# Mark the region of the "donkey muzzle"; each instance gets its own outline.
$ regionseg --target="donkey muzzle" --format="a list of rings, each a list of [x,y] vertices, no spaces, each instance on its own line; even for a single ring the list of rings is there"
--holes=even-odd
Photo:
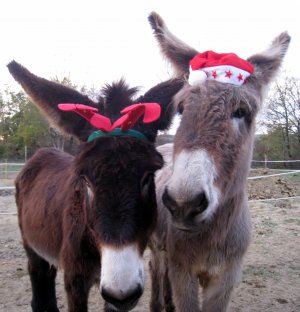
[[[198,193],[197,195],[192,198],[188,200],[182,200],[177,198],[170,195],[167,187],[166,187],[162,197],[162,200],[166,208],[168,209],[172,216],[173,220],[179,223],[184,223],[188,224],[198,220],[199,215],[201,215],[207,209],[209,205],[209,201],[204,191]]]
[[[109,291],[104,288],[101,289],[101,294],[104,300],[109,303],[112,307],[114,309],[116,309],[116,311],[127,311],[133,309],[136,305],[139,299],[143,293],[143,289],[139,286],[138,287],[131,292],[132,293],[127,293],[126,296],[121,299],[116,298],[114,293],[110,293]]]
[[[143,260],[136,245],[128,245],[123,247],[105,246],[101,248],[101,272],[100,291],[103,299],[109,303],[118,310],[125,311],[134,308],[143,292],[145,280],[145,277]]]

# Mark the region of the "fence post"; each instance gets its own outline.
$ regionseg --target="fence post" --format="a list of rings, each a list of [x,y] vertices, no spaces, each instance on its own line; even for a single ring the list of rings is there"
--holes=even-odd
[[[25,148],[24,152],[25,160],[25,164],[27,161],[27,145],[25,145],[24,150]]]
[[[267,166],[267,154],[264,154],[264,160],[265,158],[264,167],[266,170]]]
[[[8,165],[8,161],[9,160],[5,159],[4,172],[4,179],[7,179],[7,175]]]

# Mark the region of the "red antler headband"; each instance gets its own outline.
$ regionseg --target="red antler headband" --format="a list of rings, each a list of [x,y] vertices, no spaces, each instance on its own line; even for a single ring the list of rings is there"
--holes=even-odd
[[[254,71],[254,67],[250,63],[243,59],[239,58],[236,54],[232,53],[224,53],[220,54],[212,51],[206,51],[195,56],[190,62],[190,66],[189,85],[195,85],[201,83],[207,80],[215,80],[219,82],[232,84],[234,85],[241,86],[246,80]]]
[[[107,132],[112,132],[115,128],[120,127],[122,131],[126,131],[135,125],[135,124],[142,115],[144,115],[143,122],[145,123],[149,123],[153,122],[159,118],[161,113],[161,108],[159,104],[155,103],[146,103],[134,104],[123,109],[120,113],[125,114],[117,120],[112,124],[109,118],[101,115],[97,113],[98,109],[93,107],[87,106],[82,104],[62,103],[58,104],[58,108],[63,111],[72,111],[78,114],[87,120],[94,127],[98,129]]]

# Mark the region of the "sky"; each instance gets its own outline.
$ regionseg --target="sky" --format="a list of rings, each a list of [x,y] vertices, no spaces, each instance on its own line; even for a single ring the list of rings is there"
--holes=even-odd
[[[284,31],[288,31],[292,38],[291,44],[282,68],[291,76],[300,78],[300,20],[297,0],[272,1],[252,0],[248,2],[241,0],[186,1],[152,0],[96,0],[73,1],[65,0],[39,1],[33,0],[11,0],[1,1],[0,8],[0,90],[8,86],[14,89],[21,89],[9,74],[6,67],[7,63],[14,59],[37,75],[47,79],[69,77],[71,81],[80,86],[84,85],[98,89],[105,84],[124,77],[131,86],[139,86],[145,91],[160,82],[170,78],[172,71],[161,55],[147,19],[150,12],[155,11],[163,17],[169,28],[175,35],[199,51],[213,50],[219,53],[234,52],[244,59],[267,48],[275,37]]]
[[[0,56],[0,89],[5,85],[16,85],[13,79],[8,73],[6,64],[13,59],[22,64],[35,74],[49,79],[55,77],[62,78],[66,76],[76,83],[98,87],[124,76],[132,86],[136,85],[148,88],[170,77],[170,69],[161,56],[147,19],[150,12],[155,11],[164,18],[170,30],[185,42],[202,52],[206,50],[214,50],[219,53],[233,52],[244,58],[265,49],[278,34],[286,30],[291,34],[292,41],[283,66],[295,76],[300,76],[300,18],[296,0],[274,1],[250,0],[249,4],[243,0],[212,1],[126,0],[121,1],[109,0],[105,1],[99,0],[72,1],[64,0],[41,1],[31,0],[12,0],[0,2],[0,31],[1,35]]]

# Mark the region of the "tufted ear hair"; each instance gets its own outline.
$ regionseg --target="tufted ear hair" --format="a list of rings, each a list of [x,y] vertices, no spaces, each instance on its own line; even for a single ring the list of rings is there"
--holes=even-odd
[[[19,63],[12,61],[7,65],[10,72],[16,81],[20,83],[25,92],[29,95],[33,102],[41,111],[49,121],[65,133],[74,136],[81,141],[85,141],[94,128],[84,119],[74,113],[66,113],[58,109],[58,104],[67,102],[84,104],[90,106],[98,108],[98,105],[86,96],[75,90],[64,85],[41,78],[33,74]]]
[[[277,37],[273,41],[269,48],[263,52],[253,55],[246,60],[251,63],[254,67],[254,74],[249,77],[249,84],[253,83],[256,87],[260,87],[261,90],[265,88],[271,81],[277,73],[283,61],[285,55],[289,46],[291,39],[287,32],[283,32]]]
[[[171,63],[175,70],[175,75],[179,76],[189,72],[189,62],[194,56],[198,54],[198,51],[183,42],[170,32],[165,23],[163,19],[155,12],[153,12],[149,15],[148,20],[154,32],[154,34],[159,44],[162,53]]]

